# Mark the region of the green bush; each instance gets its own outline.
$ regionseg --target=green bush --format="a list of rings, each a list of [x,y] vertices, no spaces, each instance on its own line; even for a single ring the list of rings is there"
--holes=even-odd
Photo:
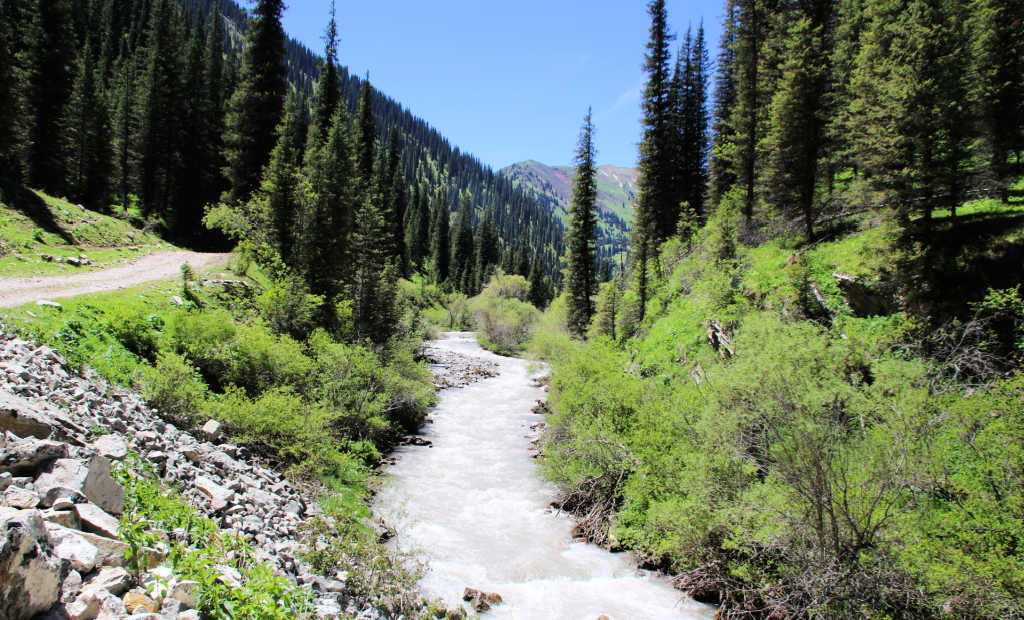
[[[186,427],[193,427],[198,420],[200,407],[207,394],[207,389],[198,372],[185,358],[172,352],[161,352],[157,358],[155,367],[140,367],[140,381],[142,395],[149,404],[159,410],[164,417]]]
[[[284,334],[299,340],[304,339],[317,324],[324,301],[323,297],[310,294],[307,287],[299,278],[293,276],[274,282],[255,299],[260,316],[268,327],[278,334]]]
[[[474,325],[479,332],[479,339],[481,346],[499,353],[511,354],[520,351],[529,339],[532,325],[541,315],[534,306],[519,297],[530,288],[525,278],[517,275],[507,275],[500,273],[494,276],[486,288],[477,296],[470,300],[469,309],[472,315]]]

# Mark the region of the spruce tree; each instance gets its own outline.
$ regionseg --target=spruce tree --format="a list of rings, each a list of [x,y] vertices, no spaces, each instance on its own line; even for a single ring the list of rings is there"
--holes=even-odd
[[[94,210],[106,210],[110,203],[112,151],[106,104],[99,92],[98,75],[91,46],[87,44],[77,63],[77,69],[71,97],[64,121],[66,129],[67,181],[69,196]]]
[[[0,107],[0,176],[8,176],[15,172],[17,161],[17,153],[15,147],[17,143],[16,124],[22,116],[21,101],[15,82],[14,34],[12,26],[14,17],[3,3],[0,3],[0,101],[5,102]]]
[[[114,103],[114,113],[112,121],[112,135],[114,159],[115,191],[122,205],[127,209],[129,202],[129,194],[133,191],[131,165],[132,142],[135,131],[135,125],[133,113],[136,103],[135,75],[136,63],[125,54],[116,73],[113,93]]]
[[[500,251],[498,234],[494,224],[493,209],[487,209],[480,224],[477,228],[477,233],[475,243],[475,256],[473,282],[473,294],[478,293],[487,283],[500,259]]]
[[[734,45],[733,70],[735,74],[736,92],[735,103],[732,108],[730,126],[733,132],[732,165],[743,192],[742,212],[748,226],[751,224],[754,214],[758,164],[758,146],[761,139],[759,116],[763,113],[765,90],[763,83],[761,55],[767,32],[764,0],[736,0],[737,12],[737,21]]]
[[[596,203],[597,191],[592,116],[589,108],[580,132],[575,161],[576,169],[569,212],[568,246],[566,290],[567,294],[567,328],[578,337],[585,336],[594,310],[593,297],[596,291],[597,281],[596,275],[597,247],[596,229],[597,225]]]
[[[223,169],[224,165],[223,141],[225,114],[225,90],[223,49],[225,42],[224,19],[220,11],[220,4],[219,0],[215,3],[207,24],[206,39],[203,54],[202,90],[199,108],[199,123],[196,129],[197,137],[202,143],[200,175],[199,204],[203,206],[216,202],[224,189]]]
[[[771,121],[767,138],[769,157],[765,174],[768,180],[768,199],[778,212],[791,218],[802,218],[804,233],[809,241],[813,238],[815,214],[814,197],[818,174],[820,147],[824,126],[821,110],[825,98],[828,53],[824,39],[824,23],[815,24],[811,15],[803,15],[792,25],[788,37],[781,81],[771,103]]]
[[[388,257],[392,260],[399,274],[403,277],[408,276],[408,258],[405,245],[404,224],[406,205],[406,191],[401,159],[402,154],[398,128],[393,126],[390,131],[382,168],[379,172],[379,192],[382,197],[382,214],[388,226],[387,234],[382,241],[385,246]]]
[[[297,271],[301,271],[300,261],[294,252],[297,239],[302,235],[301,220],[297,202],[298,190],[298,166],[301,155],[295,147],[293,135],[299,116],[297,97],[292,96],[287,99],[284,116],[276,131],[277,141],[263,176],[260,191],[263,195],[267,211],[263,219],[269,223],[269,229],[266,233],[267,239],[283,262]]]
[[[915,212],[924,216],[923,223],[927,228],[933,208],[941,206],[955,206],[961,198],[964,169],[967,157],[966,138],[966,94],[963,76],[964,59],[961,54],[964,47],[963,18],[957,3],[936,4],[925,0],[884,0],[868,5],[869,24],[858,57],[851,90],[856,95],[851,99],[847,127],[857,168],[871,172],[870,183],[888,201],[896,206],[900,220],[906,231]]]
[[[368,339],[377,343],[384,342],[390,334],[391,324],[388,319],[393,314],[393,291],[385,280],[386,275],[397,280],[394,263],[388,260],[380,241],[388,229],[380,208],[380,196],[374,192],[361,204],[357,214],[352,243],[353,256],[360,257],[354,265],[354,274],[350,290],[355,330],[354,336],[356,340]]]
[[[156,0],[150,15],[142,73],[138,77],[139,96],[133,111],[134,124],[136,129],[131,152],[131,163],[144,213],[148,215],[156,214],[169,220],[173,219],[172,206],[177,204],[177,190],[181,161],[180,156],[182,124],[180,114],[183,108],[182,97],[182,74],[179,62],[181,45],[175,22],[176,7],[168,0]]]
[[[340,100],[340,84],[337,66],[338,35],[335,14],[335,4],[332,0],[330,8],[330,19],[325,34],[325,42],[324,59],[321,65],[312,106],[312,117],[309,135],[309,139],[315,143],[309,146],[316,149],[327,140],[327,135],[330,130],[333,117]],[[311,148],[306,150],[311,153]]]
[[[972,5],[971,34],[973,45],[973,98],[980,113],[980,133],[987,158],[988,175],[1002,190],[1004,201],[1008,196],[1008,188],[1012,170],[1009,159],[1010,154],[1016,154],[1018,165],[1024,146],[1024,4],[1014,0],[979,0]]]
[[[228,104],[225,138],[226,177],[229,188],[224,202],[243,201],[258,186],[262,171],[276,142],[275,131],[282,115],[286,91],[285,46],[286,39],[280,20],[284,5],[283,0],[259,0],[254,13],[256,18],[249,24],[238,85]]]
[[[532,262],[528,279],[530,286],[528,297],[528,301],[537,308],[542,310],[547,306],[550,296],[539,251],[535,254]]]
[[[473,211],[472,202],[468,194],[464,194],[461,198],[457,218],[457,224],[453,240],[451,265],[453,281],[457,289],[468,294],[472,293],[473,258],[474,242]]]
[[[708,73],[710,66],[704,33],[703,24],[700,24],[696,35],[688,46],[689,52],[685,62],[680,100],[682,127],[683,172],[682,177],[682,185],[684,189],[682,200],[696,217],[698,222],[703,222],[707,216],[705,204],[708,181],[707,161],[709,150],[707,92]]]
[[[360,194],[364,198],[372,192],[375,178],[374,172],[376,127],[372,106],[372,89],[367,78],[362,83],[360,98],[357,112],[355,134],[356,154],[356,169],[360,184]]]
[[[30,185],[54,192],[64,192],[63,182],[66,177],[64,156],[65,108],[70,97],[74,79],[75,37],[72,21],[72,3],[68,0],[32,0],[26,4],[27,13],[21,38],[23,46],[16,60],[19,72],[19,88],[23,90],[22,121],[18,138],[24,153],[25,178]]]
[[[450,261],[450,215],[447,203],[438,193],[434,198],[432,211],[434,215],[431,239],[431,262],[433,278],[438,285],[448,282],[451,276]]]
[[[714,101],[712,113],[712,144],[709,169],[710,200],[716,207],[728,191],[739,180],[734,164],[735,136],[736,132],[732,124],[733,118],[733,110],[736,105],[736,59],[735,50],[738,33],[738,11],[735,0],[728,0],[720,45],[720,51],[716,65],[717,69]]]

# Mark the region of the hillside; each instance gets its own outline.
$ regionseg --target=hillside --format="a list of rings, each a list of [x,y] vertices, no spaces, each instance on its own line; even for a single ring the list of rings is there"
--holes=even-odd
[[[599,243],[602,258],[611,258],[626,250],[637,194],[638,170],[611,166],[600,166],[596,177],[598,190],[597,203],[599,214]],[[568,224],[568,209],[572,191],[572,184],[575,172],[571,166],[549,166],[533,160],[526,160],[501,169],[499,173],[513,182],[517,186],[527,191],[535,201],[555,214],[563,224]]]

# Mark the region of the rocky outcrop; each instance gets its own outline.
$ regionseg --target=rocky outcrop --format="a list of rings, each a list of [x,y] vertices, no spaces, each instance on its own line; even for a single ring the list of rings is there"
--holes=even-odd
[[[434,387],[439,390],[465,386],[478,381],[498,375],[498,366],[495,362],[472,356],[460,354],[433,346],[427,343],[420,350],[420,357],[430,362],[434,376]]]
[[[482,613],[490,610],[493,605],[501,604],[503,600],[500,594],[491,592],[487,592],[468,587],[466,587],[463,594],[463,600],[469,602],[472,609],[478,613]]]

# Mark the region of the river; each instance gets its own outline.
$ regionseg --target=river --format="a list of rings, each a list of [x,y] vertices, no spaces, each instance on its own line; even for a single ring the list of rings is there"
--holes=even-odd
[[[667,579],[640,572],[630,554],[613,554],[594,545],[572,541],[572,519],[548,509],[556,490],[538,476],[535,462],[528,454],[530,425],[543,417],[529,410],[545,394],[531,378],[526,361],[494,355],[480,348],[471,333],[450,333],[432,345],[439,348],[497,362],[499,375],[470,385],[441,391],[439,406],[429,415],[434,423],[426,425],[422,434],[433,446],[405,446],[396,450],[397,463],[389,467],[389,479],[375,500],[375,511],[399,532],[394,544],[419,552],[430,568],[421,585],[428,596],[442,598],[451,606],[459,605],[466,586],[500,594],[505,601],[484,615],[489,618],[594,620],[603,614],[613,619],[692,619],[713,617],[714,608],[697,603],[671,587]]]

